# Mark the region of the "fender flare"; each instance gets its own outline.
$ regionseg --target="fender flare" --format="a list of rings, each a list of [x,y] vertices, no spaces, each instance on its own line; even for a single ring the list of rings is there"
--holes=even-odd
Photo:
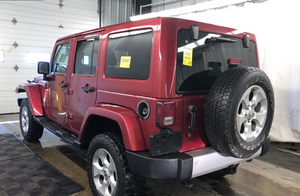
[[[26,93],[30,108],[32,112],[33,116],[44,116],[44,112],[42,102],[41,92],[40,89],[40,85],[35,83],[23,83],[18,86],[17,92],[26,92]],[[18,100],[18,105],[20,104],[20,100]],[[20,99],[25,99],[23,98],[22,98]]]
[[[135,151],[146,150],[146,146],[144,138],[139,120],[135,112],[127,108],[119,106],[107,104],[98,104],[89,108],[84,117],[80,132],[79,134],[78,141],[81,142],[86,132],[86,127],[88,123],[90,117],[93,115],[101,116],[115,121],[119,124],[121,131],[125,148],[128,150]]]

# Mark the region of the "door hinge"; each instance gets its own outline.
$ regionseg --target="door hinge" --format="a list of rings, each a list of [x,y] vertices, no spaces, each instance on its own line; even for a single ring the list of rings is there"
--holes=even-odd
[[[49,89],[49,84],[47,83],[45,83],[44,86],[45,89]]]
[[[73,89],[69,88],[68,91],[67,95],[68,94],[69,95],[73,95]]]
[[[67,114],[67,118],[69,119],[73,119],[73,114],[69,112]]]

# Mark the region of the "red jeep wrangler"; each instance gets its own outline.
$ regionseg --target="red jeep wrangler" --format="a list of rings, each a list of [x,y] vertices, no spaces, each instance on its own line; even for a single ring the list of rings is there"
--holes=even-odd
[[[146,20],[115,25],[84,32],[58,39],[55,45],[50,62],[38,62],[38,73],[44,77],[37,77],[31,82],[19,85],[18,92],[26,92],[27,98],[17,99],[20,110],[20,125],[25,141],[36,141],[41,137],[45,128],[70,143],[82,149],[87,149],[87,171],[91,188],[94,195],[132,195],[140,189],[142,178],[163,179],[172,179],[180,182],[209,173],[220,170],[234,173],[239,163],[267,153],[269,146],[269,135],[274,113],[274,98],[272,86],[266,74],[260,70],[255,35],[224,27],[192,21],[172,18],[155,18]]]

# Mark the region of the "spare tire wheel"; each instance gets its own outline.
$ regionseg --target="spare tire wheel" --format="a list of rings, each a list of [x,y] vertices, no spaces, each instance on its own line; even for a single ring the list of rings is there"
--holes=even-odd
[[[239,158],[248,158],[257,152],[263,144],[269,133],[272,124],[274,111],[274,96],[271,82],[265,73],[259,69],[254,67],[235,67],[228,70],[221,74],[214,83],[208,95],[207,102],[205,106],[205,128],[209,141],[216,151],[224,155]]]

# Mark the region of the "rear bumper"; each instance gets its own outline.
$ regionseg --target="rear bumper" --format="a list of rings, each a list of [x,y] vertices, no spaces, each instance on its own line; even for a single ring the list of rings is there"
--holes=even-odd
[[[168,155],[164,155],[156,157],[152,157],[149,152],[144,151],[142,152],[135,152],[127,151],[127,157],[131,173],[142,177],[154,179],[171,179],[175,180],[179,182],[192,178],[203,175],[229,167],[265,154],[268,152],[270,139],[269,141],[269,137],[265,142],[261,149],[260,149],[252,156],[246,159],[242,159],[224,156],[216,152],[212,147],[208,147],[184,153],[179,153]]]

